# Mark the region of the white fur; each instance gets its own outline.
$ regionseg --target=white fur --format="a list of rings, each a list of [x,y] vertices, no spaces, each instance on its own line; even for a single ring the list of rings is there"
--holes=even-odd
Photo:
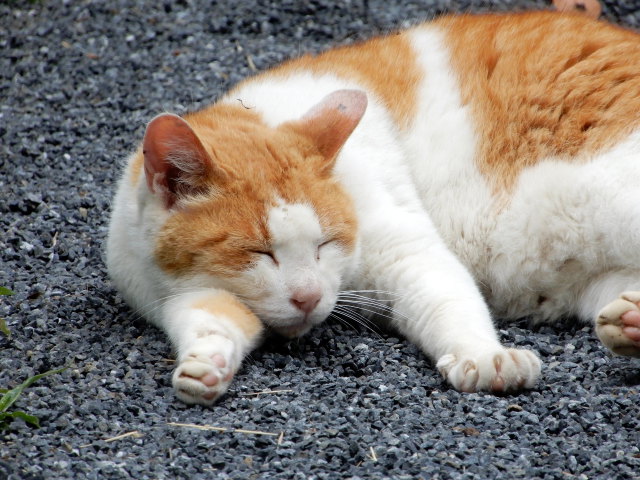
[[[323,321],[333,310],[339,289],[344,280],[343,272],[350,270],[350,258],[344,254],[337,245],[326,245],[319,249],[323,239],[323,233],[315,211],[307,204],[288,204],[281,202],[269,211],[267,223],[272,241],[272,251],[276,262],[267,257],[263,258],[250,274],[255,277],[246,282],[252,285],[265,285],[256,296],[256,288],[242,296],[254,312],[267,323],[288,336],[298,335],[306,332],[313,326]],[[308,293],[315,293],[321,297],[319,305],[307,316],[295,307],[290,300],[293,296]]]
[[[235,325],[233,320],[219,315],[215,316],[201,309],[192,308],[195,303],[216,294],[214,290],[207,289],[178,295],[168,300],[162,307],[162,326],[173,343],[177,353],[177,366],[172,379],[177,396],[186,403],[212,404],[218,397],[226,391],[233,376],[238,369],[243,359],[256,344],[256,338],[249,338]],[[217,382],[213,385],[206,385],[198,379],[206,375],[217,377]],[[221,358],[223,365],[219,365]]]
[[[466,206],[470,209],[483,204],[478,199],[488,198],[487,187],[472,166],[474,150],[472,129],[468,116],[460,103],[453,79],[448,70],[446,55],[427,53],[442,51],[438,31],[415,32],[414,42],[422,63],[427,71],[438,71],[437,75],[427,76],[417,110],[427,112],[406,135],[399,132],[375,95],[368,91],[369,105],[360,124],[342,150],[334,171],[354,200],[359,217],[359,231],[361,243],[360,269],[351,287],[392,292],[402,294],[394,306],[398,313],[395,319],[396,326],[436,360],[446,356],[457,365],[478,364],[483,371],[482,380],[469,383],[468,377],[473,375],[451,365],[442,371],[456,388],[489,388],[496,373],[493,359],[507,352],[497,340],[488,310],[472,277],[460,261],[444,243],[443,238],[457,238],[457,230],[446,230],[443,235],[436,230],[424,206],[433,201],[430,195],[447,192],[446,186],[452,182],[466,189],[465,180],[472,181],[472,191],[466,190]],[[297,118],[332,91],[343,88],[364,88],[328,75],[318,77],[302,74],[284,80],[250,84],[234,94],[233,102],[238,97],[255,108],[273,126]],[[441,217],[453,219],[459,229],[474,223],[473,218],[447,215],[461,202],[454,192],[446,194],[442,201],[449,210],[442,212]],[[531,384],[539,372],[539,364],[522,359],[526,374],[519,371],[506,380],[506,388],[517,386],[525,375],[527,384]],[[443,172],[442,165],[451,163],[459,160],[450,173]],[[461,136],[458,142],[446,142],[453,134]],[[434,155],[426,158],[423,151]],[[514,360],[506,356],[506,363]]]
[[[495,197],[475,165],[476,139],[468,107],[462,104],[441,33],[433,27],[419,27],[408,34],[424,74],[415,109],[420,113],[407,130],[399,132],[379,99],[362,85],[330,75],[293,74],[289,77],[250,82],[222,102],[250,104],[272,127],[301,117],[331,91],[348,88],[365,89],[369,101],[366,113],[340,153],[334,172],[353,200],[359,221],[357,248],[351,255],[330,243],[317,253],[324,236],[319,220],[311,205],[279,203],[268,212],[268,226],[273,242],[274,260],[265,255],[250,269],[235,279],[218,279],[201,276],[182,280],[179,285],[156,267],[151,256],[154,233],[168,217],[159,200],[149,193],[143,179],[133,188],[127,172],[116,196],[108,246],[108,266],[115,283],[128,301],[167,331],[180,354],[200,341],[182,330],[204,324],[235,345],[232,353],[226,352],[232,365],[254,345],[254,339],[241,339],[226,320],[193,315],[191,294],[206,295],[207,289],[225,289],[237,295],[264,321],[287,335],[301,334],[330,314],[340,289],[378,290],[396,295],[394,323],[399,330],[422,347],[450,383],[460,390],[498,390],[533,386],[540,372],[540,363],[534,353],[500,346],[488,308],[502,316],[550,319],[574,313],[589,321],[625,290],[640,290],[640,191],[633,182],[640,177],[640,132],[611,150],[573,163],[550,158],[523,172],[508,203]],[[315,311],[304,316],[291,302],[291,296],[300,291],[316,292],[322,297]]]

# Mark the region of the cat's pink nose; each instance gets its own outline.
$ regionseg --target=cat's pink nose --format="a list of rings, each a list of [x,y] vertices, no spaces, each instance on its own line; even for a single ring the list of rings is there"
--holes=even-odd
[[[308,290],[300,290],[293,292],[290,301],[295,307],[306,314],[308,314],[312,312],[321,300],[322,296],[321,292],[319,290],[312,289]]]

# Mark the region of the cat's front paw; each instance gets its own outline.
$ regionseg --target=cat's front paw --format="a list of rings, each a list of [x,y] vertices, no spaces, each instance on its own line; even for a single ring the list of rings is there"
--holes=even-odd
[[[212,334],[197,339],[184,353],[180,355],[179,363],[173,374],[172,382],[178,398],[188,404],[212,405],[227,390],[234,375],[238,369],[239,365],[233,342],[229,339],[219,334]]]
[[[625,292],[617,299],[610,303],[601,310],[596,320],[595,330],[602,343],[614,353],[625,356],[640,357],[640,292]]]
[[[466,354],[462,355],[448,354],[441,357],[437,363],[437,368],[446,380],[455,388],[460,391],[469,392],[486,391],[503,392],[533,387],[538,379],[541,369],[541,363],[537,355],[530,350],[501,348],[474,354]]]

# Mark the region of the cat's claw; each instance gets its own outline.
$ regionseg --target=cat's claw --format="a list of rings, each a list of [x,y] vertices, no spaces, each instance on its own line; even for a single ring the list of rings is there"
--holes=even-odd
[[[180,358],[178,366],[174,372],[172,381],[177,397],[187,404],[198,404],[210,406],[227,390],[232,379],[238,368],[239,364],[235,359],[233,342],[224,336],[213,334],[198,339]]]
[[[522,349],[503,349],[497,351],[493,350],[475,355],[462,355],[448,354],[441,357],[437,363],[437,368],[446,380],[459,391],[470,392],[486,391],[501,392],[512,391],[524,388],[533,388],[540,374],[541,363],[537,355],[533,351]]]
[[[624,292],[621,297],[610,303],[601,310],[596,321],[595,331],[597,335],[605,346],[613,352],[619,355],[635,357],[640,358],[640,292],[635,291],[631,292]]]

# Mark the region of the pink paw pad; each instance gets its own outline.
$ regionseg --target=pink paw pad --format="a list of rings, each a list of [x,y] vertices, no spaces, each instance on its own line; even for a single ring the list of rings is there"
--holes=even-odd
[[[218,397],[218,392],[208,392],[203,394],[202,393],[202,398],[209,401],[213,400]]]
[[[219,376],[212,372],[206,374],[199,378],[202,383],[208,387],[214,386],[218,384],[220,380]],[[227,362],[225,358],[220,354],[216,354],[211,358],[214,365],[221,369],[225,368],[227,366]],[[223,378],[224,381],[228,381],[233,377],[233,373],[231,372],[226,374]]]
[[[218,376],[212,373],[210,373],[205,375],[199,379],[204,385],[209,386],[207,387],[213,386],[219,383],[219,379]]]
[[[212,358],[213,363],[220,368],[222,368],[226,367],[227,363],[226,359],[221,355],[219,354],[215,354]]]
[[[629,311],[621,315],[621,318],[623,326],[622,330],[626,336],[635,342],[640,342],[640,312],[634,311]]]
[[[233,342],[228,338],[215,334],[199,336],[182,356],[173,375],[173,383],[177,396],[186,403],[193,404],[211,405],[226,392],[237,368]]]
[[[610,303],[601,310],[596,320],[596,332],[602,343],[614,353],[625,356],[640,357],[640,292],[624,292],[621,297]]]

